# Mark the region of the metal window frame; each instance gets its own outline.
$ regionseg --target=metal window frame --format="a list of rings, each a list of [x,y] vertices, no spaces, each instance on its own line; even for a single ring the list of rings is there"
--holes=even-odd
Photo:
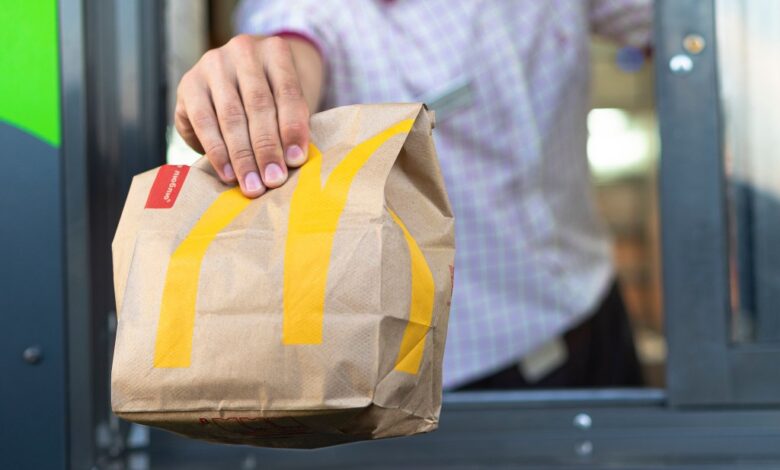
[[[780,409],[767,407],[748,409],[732,405],[775,402],[766,400],[775,384],[767,380],[750,392],[755,377],[744,377],[759,368],[768,374],[777,362],[774,349],[762,347],[734,351],[727,341],[728,277],[724,185],[720,155],[720,116],[712,104],[718,102],[712,0],[661,0],[657,2],[657,78],[663,152],[661,171],[665,290],[669,346],[668,389],[455,393],[445,395],[440,431],[423,436],[355,444],[306,452],[212,445],[153,430],[149,448],[125,450],[124,433],[112,431],[107,392],[110,339],[106,318],[112,303],[108,247],[131,175],[161,163],[164,126],[163,71],[160,50],[162,16],[153,0],[60,0],[63,43],[63,152],[67,156],[65,201],[68,269],[69,426],[70,468],[107,464],[109,456],[125,460],[128,466],[150,464],[154,468],[250,468],[267,466],[344,468],[418,466],[501,466],[562,464],[598,468],[605,464],[629,466],[742,463],[759,465],[780,460]],[[706,36],[708,47],[695,60],[693,72],[684,78],[667,73],[666,63],[679,50],[682,37],[692,31]],[[109,430],[109,440],[102,443],[100,430]],[[89,278],[91,291],[80,290]]]
[[[94,438],[95,408],[92,386],[96,372],[87,364],[92,364],[94,352],[91,330],[90,288],[91,276],[89,261],[90,219],[88,206],[87,142],[84,26],[82,1],[78,0],[61,0],[58,5],[59,15],[62,132],[63,192],[66,275],[66,329],[65,333],[67,378],[67,439],[68,443],[67,466],[71,468],[86,468],[94,463],[95,447]]]
[[[681,410],[668,405],[663,390],[585,390],[550,392],[462,392],[445,395],[440,429],[430,434],[394,439],[358,443],[307,451],[219,445],[196,441],[162,431],[152,430],[150,450],[128,455],[129,463],[139,458],[151,463],[151,469],[190,470],[221,468],[388,468],[516,468],[521,465],[537,468],[553,466],[596,468],[646,468],[738,464],[743,468],[775,468],[780,460],[780,410],[721,410],[697,409]]]
[[[667,366],[667,386],[672,405],[780,405],[780,344],[732,344],[729,323],[731,313],[729,258],[727,191],[722,148],[722,124],[718,74],[714,0],[662,0],[657,5],[657,93],[661,139],[663,144],[660,171],[660,197],[666,331],[670,359]],[[667,65],[673,56],[685,53],[682,46],[683,38],[690,33],[700,34],[708,45],[700,54],[686,54],[693,62],[689,73],[673,74]]]
[[[125,446],[126,427],[110,412],[109,383],[111,351],[113,347],[114,302],[110,245],[132,176],[164,162],[166,125],[163,41],[163,2],[152,0],[58,0],[60,50],[62,138],[61,193],[63,209],[65,312],[66,393],[67,449],[63,465],[69,468],[102,468],[121,456]]]

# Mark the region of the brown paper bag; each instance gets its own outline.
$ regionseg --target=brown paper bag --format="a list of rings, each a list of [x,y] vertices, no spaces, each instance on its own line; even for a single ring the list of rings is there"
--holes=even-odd
[[[312,138],[308,162],[299,170],[291,170],[288,183],[252,201],[220,182],[204,158],[191,167],[169,165],[135,176],[113,243],[114,276],[119,321],[112,373],[112,406],[115,413],[125,419],[212,441],[279,447],[317,447],[353,441],[428,432],[437,428],[441,397],[441,370],[451,294],[454,251],[454,223],[431,137],[432,115],[420,103],[347,106],[316,114],[311,118]]]

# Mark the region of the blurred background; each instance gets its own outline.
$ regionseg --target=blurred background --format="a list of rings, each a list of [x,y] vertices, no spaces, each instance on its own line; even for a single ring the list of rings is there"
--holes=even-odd
[[[780,2],[769,0],[669,0],[656,2],[656,42],[651,55],[592,38],[592,109],[589,114],[587,156],[598,205],[614,239],[614,256],[647,387],[637,390],[581,390],[453,393],[446,396],[441,429],[432,435],[304,453],[260,450],[205,444],[122,422],[110,413],[108,378],[116,323],[109,247],[132,175],[166,162],[189,164],[199,157],[185,145],[171,124],[178,80],[207,50],[222,45],[231,38],[234,0],[61,0],[57,2],[33,2],[0,19],[0,64],[7,70],[25,70],[0,79],[0,142],[9,168],[0,176],[0,330],[8,332],[0,347],[0,410],[7,425],[0,430],[0,468],[262,468],[326,466],[336,468],[575,466],[598,468],[692,467],[727,464],[776,469],[780,458],[780,256],[776,241],[780,239]],[[59,91],[51,97],[37,91],[48,87]]]

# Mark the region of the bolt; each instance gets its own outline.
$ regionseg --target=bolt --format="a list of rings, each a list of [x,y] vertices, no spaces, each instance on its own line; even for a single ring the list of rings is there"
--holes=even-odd
[[[591,428],[592,424],[592,418],[588,414],[584,413],[579,413],[574,417],[573,424],[576,428],[585,430]]]
[[[578,443],[575,447],[575,451],[578,456],[583,457],[590,456],[593,451],[593,447],[594,447],[592,442],[588,440]]]
[[[691,54],[698,54],[702,52],[706,45],[706,41],[701,35],[695,34],[687,34],[683,40],[683,46],[685,50]]]
[[[241,468],[244,470],[252,470],[257,468],[257,463],[258,465],[257,459],[254,455],[250,454],[247,454],[242,463]]]
[[[39,346],[31,346],[26,348],[23,353],[23,357],[24,361],[31,365],[35,365],[39,363],[42,359],[43,355],[42,350]]]
[[[693,62],[691,58],[687,55],[683,54],[677,54],[670,59],[669,63],[669,67],[672,73],[680,75],[688,73],[692,71],[693,67]]]

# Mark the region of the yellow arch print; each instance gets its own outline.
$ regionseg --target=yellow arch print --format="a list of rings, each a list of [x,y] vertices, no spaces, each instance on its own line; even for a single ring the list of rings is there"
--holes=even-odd
[[[409,320],[403,336],[395,366],[395,370],[413,374],[418,372],[423,355],[426,335],[430,328],[432,320],[434,304],[435,286],[430,268],[419,246],[395,212],[388,208],[389,213],[403,232],[409,250],[411,277],[411,294]]]
[[[354,147],[332,171],[323,187],[321,181],[322,155],[315,145],[310,145],[308,162],[301,168],[298,184],[291,199],[284,265],[283,310],[283,345],[321,344],[322,334],[326,282],[328,269],[311,269],[312,266],[329,267],[334,237],[340,217],[344,209],[351,184],[359,170],[363,167],[373,153],[390,138],[398,134],[410,132],[414,120],[409,119],[397,123]]]
[[[330,174],[324,186],[321,185],[322,154],[314,145],[310,145],[309,160],[301,169],[298,184],[291,199],[285,252],[283,282],[283,345],[321,344],[326,283],[334,236],[354,177],[378,148],[395,135],[409,132],[414,121],[410,119],[397,123],[354,147]],[[225,229],[252,201],[243,196],[237,187],[220,194],[172,254],[166,275],[155,346],[154,368],[185,368],[190,366],[200,268],[207,249],[218,233]],[[429,267],[417,244],[396,214],[391,211],[392,217],[402,229],[410,251],[412,278],[412,294],[409,321],[402,340],[395,370],[416,374],[423,356],[425,337],[431,322],[435,288]],[[310,269],[320,265],[325,269]]]
[[[154,367],[161,368],[185,368],[190,366],[196,303],[201,263],[209,246],[218,233],[228,226],[249,204],[252,200],[243,196],[239,188],[234,188],[220,194],[205,212],[171,256],[166,274],[155,346]]]

